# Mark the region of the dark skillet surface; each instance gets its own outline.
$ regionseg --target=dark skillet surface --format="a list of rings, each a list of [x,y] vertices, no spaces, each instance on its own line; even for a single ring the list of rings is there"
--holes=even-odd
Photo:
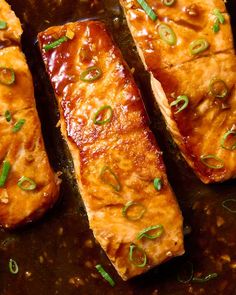
[[[53,0],[8,0],[17,15],[21,19],[24,28],[23,43],[23,49],[26,55],[34,78],[36,99],[46,145],[50,160],[55,171],[63,171],[60,202],[45,217],[36,223],[10,233],[0,229],[0,295],[46,295],[61,294],[65,295],[78,294],[85,295],[122,294],[156,295],[213,294],[236,295],[236,246],[236,215],[229,212],[221,206],[222,201],[231,198],[236,198],[236,181],[227,182],[223,184],[205,185],[200,182],[182,159],[166,130],[165,125],[151,93],[148,76],[144,71],[125,23],[117,0],[91,1]],[[61,137],[59,129],[55,127],[59,118],[54,96],[46,74],[36,42],[36,34],[49,26],[91,17],[101,19],[106,22],[130,67],[135,67],[134,77],[141,90],[150,120],[152,129],[164,154],[164,158],[170,182],[176,194],[184,216],[185,224],[191,227],[192,232],[185,237],[186,254],[163,265],[138,278],[125,282],[120,279],[99,246],[94,240],[92,233],[89,229],[86,213],[73,176],[73,166],[66,145]],[[219,274],[218,278],[203,284],[193,282],[185,284],[178,282],[176,278],[179,270],[186,261],[193,263],[195,275],[204,275],[214,272]],[[100,262],[117,282],[115,287],[111,288],[97,273],[94,266]],[[231,15],[235,37],[236,31],[236,0],[228,0],[228,8]],[[15,276],[8,271],[8,262],[10,258],[16,260],[19,266],[19,273]]]

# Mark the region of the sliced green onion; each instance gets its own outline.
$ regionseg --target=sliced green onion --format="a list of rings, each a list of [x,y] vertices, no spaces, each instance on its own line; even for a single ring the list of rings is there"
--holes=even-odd
[[[59,39],[52,42],[48,44],[43,46],[43,48],[46,52],[47,51],[51,50],[59,46],[63,43],[69,40],[68,39],[66,36],[64,36],[60,38]]]
[[[139,240],[145,237],[146,238],[150,239],[154,239],[158,238],[163,234],[164,230],[164,229],[163,225],[159,224],[157,225],[151,226],[146,228],[141,231],[140,232],[137,236],[138,241]],[[148,234],[148,232],[153,231],[155,230],[157,232],[153,234],[152,235]]]
[[[218,19],[214,22],[212,29],[214,33],[215,33],[219,32],[220,28],[219,22]]]
[[[189,102],[188,96],[184,95],[181,95],[177,97],[177,99],[170,104],[170,108],[171,107],[178,105],[181,102],[183,102],[183,105],[174,113],[176,114],[181,112],[182,111],[188,106]]]
[[[4,85],[12,85],[15,81],[15,73],[13,69],[4,67],[0,67],[0,83]]]
[[[221,24],[224,24],[225,20],[224,16],[223,15],[220,11],[219,9],[215,9],[214,8],[213,13],[217,18]]]
[[[0,177],[0,187],[4,187],[5,184],[9,174],[10,168],[11,170],[11,165],[9,161],[4,161],[3,164],[2,171]]]
[[[236,199],[228,199],[222,202],[222,207],[223,207],[227,210],[232,213],[236,213]]]
[[[147,262],[147,257],[145,251],[140,247],[134,244],[131,244],[129,250],[129,259],[133,265],[134,264],[137,268],[138,267],[142,268],[146,266]]]
[[[135,221],[141,219],[146,211],[146,209],[144,205],[140,203],[132,201],[129,201],[122,209],[122,215],[126,218],[131,221]],[[133,211],[133,214],[129,212]]]
[[[224,167],[224,163],[222,159],[221,159],[215,155],[202,155],[200,158],[202,163],[206,166],[212,169],[222,169]],[[208,163],[208,159],[209,160],[213,159],[214,161],[220,163],[217,165],[212,165]]]
[[[17,262],[15,260],[11,259],[9,261],[9,269],[12,274],[17,274],[19,272],[19,268]]]
[[[157,20],[157,16],[156,14],[148,4],[145,0],[137,0],[137,1],[146,13],[151,20],[155,21]]]
[[[9,110],[7,110],[4,115],[6,119],[7,122],[10,122],[12,118],[11,114]]]
[[[84,82],[92,82],[99,79],[102,75],[102,71],[99,67],[95,66],[90,66],[92,67],[88,67],[85,71],[82,72],[80,76],[80,80],[82,80]]]
[[[27,177],[23,176],[19,179],[19,180],[17,184],[22,190],[29,191],[35,190],[37,185],[36,185],[35,181]]]
[[[4,21],[0,20],[0,30],[4,30],[7,29],[7,23]]]
[[[154,188],[158,191],[160,191],[162,187],[162,182],[160,178],[155,178],[153,182]]]
[[[106,272],[102,266],[102,265],[99,264],[95,266],[97,270],[106,281],[113,287],[115,286],[115,283],[111,276]]]
[[[175,0],[162,0],[162,3],[166,6],[171,6],[177,1]]]
[[[185,283],[185,284],[190,282],[192,280],[193,276],[193,264],[190,262],[188,261],[184,263],[181,267],[177,275],[177,280],[181,283]]]
[[[210,82],[209,88],[212,95],[217,98],[224,98],[228,96],[229,90],[225,82],[221,79],[213,78]]]
[[[113,115],[113,110],[111,106],[107,105],[104,106],[99,109],[98,110],[95,114],[93,120],[94,124],[101,125],[103,125],[110,122]],[[105,119],[99,119],[99,118],[104,112],[108,114],[107,118]]]
[[[15,122],[17,123],[13,126],[12,131],[15,133],[19,131],[25,123],[26,120],[25,119],[21,119],[17,122]]]
[[[121,185],[117,176],[110,167],[106,166],[104,166],[101,171],[100,176],[101,180],[106,184],[112,187],[115,191],[119,192],[121,189]]]
[[[234,137],[236,137],[236,131],[232,130],[230,130],[226,132],[223,136],[221,140],[221,147],[227,150],[231,150],[232,151],[236,149],[236,139],[235,142],[230,146],[226,146],[226,141],[227,141],[229,136],[232,135]]]
[[[194,282],[203,283],[216,278],[218,277],[218,274],[216,273],[212,273],[210,274],[209,274],[204,277],[193,277],[192,280]]]
[[[194,55],[198,54],[208,49],[209,45],[208,41],[205,39],[197,39],[190,43],[189,47],[190,51],[191,54]]]
[[[175,32],[173,31],[171,27],[165,24],[160,24],[158,27],[158,31],[161,38],[161,39],[169,45],[174,46],[172,45],[176,45],[177,39]]]

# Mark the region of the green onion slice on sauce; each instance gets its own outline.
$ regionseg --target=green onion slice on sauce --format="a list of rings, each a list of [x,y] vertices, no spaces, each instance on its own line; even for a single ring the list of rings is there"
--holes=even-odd
[[[15,260],[11,259],[9,261],[9,269],[12,274],[17,274],[19,272],[19,268],[17,262]]]
[[[105,105],[98,109],[98,110],[95,114],[93,120],[94,124],[101,125],[103,125],[110,122],[113,115],[113,110],[111,106],[107,105]],[[101,118],[104,117],[106,118]]]
[[[91,66],[92,67],[88,67],[86,70],[82,72],[80,76],[80,80],[82,80],[84,82],[94,82],[94,81],[99,79],[102,75],[102,71],[99,67],[95,66]]]
[[[19,180],[17,184],[22,190],[26,191],[30,191],[35,190],[37,185],[36,185],[35,181],[30,178],[23,176],[19,179]]]
[[[221,79],[213,78],[210,82],[209,88],[212,95],[217,98],[224,98],[228,96],[229,90],[225,82]]]
[[[218,274],[216,273],[213,273],[209,274],[203,277],[193,277],[192,280],[193,282],[202,283],[203,283],[216,278],[218,277]]]
[[[213,14],[217,17],[218,21],[222,24],[224,24],[225,20],[224,16],[223,15],[220,11],[220,10],[216,8],[216,9],[213,10]]]
[[[9,110],[5,111],[5,114],[4,115],[7,122],[10,122],[12,118],[11,114]]]
[[[131,221],[136,221],[142,218],[146,211],[146,207],[141,203],[132,201],[129,201],[122,209],[122,215],[126,218]]]
[[[177,280],[181,283],[185,283],[185,284],[190,282],[192,280],[194,272],[193,271],[193,264],[189,261],[188,261],[184,263],[183,264],[180,268],[177,275]]]
[[[228,200],[224,200],[222,203],[222,207],[226,209],[227,210],[232,213],[236,213],[236,199],[226,199]]]
[[[200,158],[201,162],[206,166],[212,169],[222,169],[224,167],[224,163],[222,159],[221,159],[215,155],[208,154],[210,155],[202,155]],[[211,162],[217,163],[215,164],[211,164]]]
[[[218,18],[214,23],[212,29],[214,33],[215,33],[219,32],[220,28],[219,22]]]
[[[0,30],[4,30],[7,29],[7,23],[5,21],[1,20],[0,21]]]
[[[177,39],[176,35],[172,28],[169,26],[165,24],[160,24],[158,27],[158,31],[161,39],[169,45],[171,46],[176,45]]]
[[[146,266],[147,262],[147,257],[145,251],[140,247],[134,244],[131,244],[129,250],[129,259],[131,263],[138,267],[142,268]]]
[[[189,100],[188,96],[184,95],[181,95],[177,97],[177,99],[170,104],[170,107],[176,106],[180,104],[181,103],[183,103],[178,109],[175,113],[175,114],[179,113],[185,109],[188,105],[189,104]]]
[[[104,166],[101,171],[100,176],[101,180],[106,184],[112,187],[115,191],[119,192],[121,189],[121,185],[117,176],[112,169],[108,166]]]
[[[9,174],[11,167],[11,165],[9,161],[4,161],[3,164],[1,173],[0,178],[0,187],[4,187],[5,184]]]
[[[153,182],[154,188],[158,191],[160,191],[162,187],[162,182],[160,178],[155,178]]]
[[[146,13],[150,19],[154,21],[157,20],[157,16],[155,12],[152,9],[145,0],[137,0],[137,1]]]
[[[16,133],[17,132],[20,130],[25,123],[26,120],[24,119],[20,119],[20,120],[16,122],[12,129],[12,132]]]
[[[202,38],[203,39],[198,39],[193,41],[193,42],[190,43],[189,48],[191,54],[194,55],[198,54],[208,49],[209,45],[208,41],[207,40]]]
[[[175,0],[162,0],[162,3],[166,6],[171,6],[177,1]]]
[[[154,239],[158,238],[163,234],[164,230],[164,229],[163,225],[159,224],[157,225],[151,226],[146,228],[141,231],[140,232],[137,236],[138,241],[139,240],[145,237],[146,238],[150,239]],[[153,232],[153,234],[150,234],[150,232]]]
[[[227,150],[231,150],[232,151],[236,149],[236,138],[235,140],[236,135],[236,131],[234,130],[230,130],[226,132],[223,136],[221,140],[221,147]],[[235,139],[233,143],[231,145],[227,145],[227,141],[228,142],[230,137],[233,137]]]
[[[69,40],[68,39],[66,36],[64,36],[48,44],[43,46],[43,48],[46,52],[47,51],[54,49],[59,46],[63,43]]]
[[[4,67],[0,67],[0,83],[4,85],[12,85],[15,81],[15,73],[13,69]]]
[[[101,264],[99,264],[95,266],[97,270],[106,281],[113,287],[115,286],[115,283],[111,276],[105,271]]]

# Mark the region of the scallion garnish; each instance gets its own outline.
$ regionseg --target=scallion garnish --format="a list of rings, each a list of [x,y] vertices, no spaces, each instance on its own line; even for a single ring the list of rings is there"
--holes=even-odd
[[[15,81],[15,73],[13,69],[12,68],[0,67],[0,83],[4,85],[12,85]]]
[[[106,272],[102,266],[102,265],[99,264],[95,266],[97,270],[106,281],[113,287],[115,286],[115,283],[111,276]]]
[[[162,3],[166,6],[172,6],[175,2],[177,0],[162,0]]]
[[[48,44],[43,46],[43,48],[46,52],[47,51],[51,50],[59,46],[63,43],[69,40],[68,39],[66,36],[64,36],[60,38],[59,39],[52,42]]]
[[[21,119],[17,122],[16,123],[13,127],[12,130],[12,132],[16,133],[17,132],[21,129],[24,124],[26,120],[25,119]]]
[[[141,219],[146,211],[146,209],[144,205],[138,202],[130,201],[122,208],[122,215],[126,218],[131,221],[135,221]]]
[[[215,33],[219,32],[220,28],[220,25],[218,19],[214,22],[212,29],[214,33]]]
[[[92,67],[88,67],[85,71],[82,72],[80,76],[80,80],[82,80],[84,82],[92,82],[99,79],[102,75],[102,71],[99,67],[95,66],[90,66]]]
[[[11,165],[9,161],[7,161],[7,160],[3,162],[3,165],[0,177],[0,187],[4,187],[5,184],[9,174],[10,168],[11,170]]]
[[[0,30],[4,30],[7,29],[7,23],[4,21],[0,20]]]
[[[155,21],[157,20],[157,16],[156,14],[148,4],[145,0],[137,0],[137,1],[146,13],[151,20]]]
[[[191,54],[194,55],[198,54],[208,49],[209,45],[208,41],[205,39],[197,39],[190,43],[189,48]]]
[[[147,262],[147,257],[145,251],[140,247],[134,244],[131,244],[129,250],[129,259],[133,265],[134,264],[137,268],[138,267],[142,268],[146,266]]]
[[[209,88],[212,95],[217,98],[226,98],[228,96],[229,90],[226,84],[222,79],[214,78],[210,81],[210,83]]]
[[[218,274],[216,273],[213,273],[209,274],[203,277],[193,277],[192,280],[193,282],[202,283],[203,283],[216,278],[218,277]]]
[[[37,185],[36,185],[35,181],[30,178],[23,176],[19,179],[19,180],[17,184],[22,190],[26,191],[30,191],[35,190]]]
[[[7,122],[10,122],[12,118],[11,114],[9,110],[7,110],[4,115],[6,119]]]
[[[12,274],[17,274],[19,272],[19,268],[17,262],[15,260],[11,259],[9,261],[9,269]]]
[[[140,232],[137,236],[138,241],[139,240],[145,237],[146,238],[150,239],[154,239],[158,238],[163,234],[164,230],[164,229],[163,225],[159,224],[157,225],[151,226],[146,228],[141,231]],[[151,235],[147,233],[152,232],[154,231],[156,232]]]
[[[189,102],[188,96],[184,95],[181,95],[177,97],[177,99],[170,104],[170,107],[176,106],[180,103],[183,103],[182,106],[181,105],[175,113],[176,114],[181,112],[182,111],[188,106]]]
[[[160,178],[155,178],[153,182],[154,188],[158,191],[160,191],[162,187],[162,182]]]
[[[200,158],[201,162],[206,166],[212,169],[222,169],[224,167],[224,163],[222,159],[221,159],[215,155],[211,155],[211,154],[209,155],[202,155]],[[213,162],[220,163],[215,165],[214,164],[210,164],[209,161],[212,161],[213,159]]]
[[[216,9],[213,10],[213,13],[217,18],[221,24],[224,24],[225,20],[225,19],[223,15],[220,11],[220,10],[216,8]]]
[[[160,24],[158,27],[158,31],[161,39],[169,45],[172,46],[176,45],[177,39],[176,35],[172,28],[169,26],[165,24]]]
[[[98,110],[95,114],[93,120],[94,124],[101,125],[103,125],[110,122],[113,115],[113,110],[111,106],[107,105],[103,106],[99,109]],[[107,114],[107,118],[104,119],[102,118],[99,117],[105,117]]]
[[[181,283],[188,283],[192,280],[193,276],[193,264],[190,262],[188,261],[184,263],[181,267],[177,275],[177,280]]]
[[[222,207],[226,209],[227,210],[232,213],[236,213],[236,199],[226,199],[228,200],[224,200],[222,203]]]
[[[115,191],[119,192],[121,189],[121,185],[117,176],[111,168],[107,166],[104,166],[101,171],[100,176],[101,180],[106,184],[112,187]]]
[[[226,145],[226,144],[228,140],[231,135],[235,138],[236,136],[236,131],[234,130],[230,130],[226,132],[223,136],[221,140],[221,147],[227,150],[231,150],[232,151],[236,149],[236,138],[233,144],[231,144],[231,146]]]

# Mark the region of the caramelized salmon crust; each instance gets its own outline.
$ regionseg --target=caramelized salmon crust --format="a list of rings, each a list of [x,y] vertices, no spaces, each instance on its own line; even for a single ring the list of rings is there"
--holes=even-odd
[[[235,90],[236,78],[236,62],[229,16],[227,12],[223,1],[219,0],[201,1],[179,0],[173,1],[172,5],[166,6],[163,1],[146,0],[146,2],[157,16],[157,20],[151,20],[136,0],[120,0],[123,7],[130,30],[136,44],[139,53],[146,68],[151,74],[151,81],[154,94],[171,133],[186,160],[204,183],[223,181],[236,177],[236,147],[235,143],[236,129],[236,94]]]
[[[58,101],[61,117],[61,130],[69,146],[73,159],[79,187],[87,212],[91,229],[121,277],[125,280],[140,274],[172,257],[184,254],[182,226],[183,220],[174,195],[168,182],[161,154],[153,135],[148,127],[147,118],[139,91],[126,64],[123,59],[120,52],[115,46],[103,23],[96,21],[83,21],[50,28],[39,34],[38,38],[43,58]],[[141,233],[145,229],[146,235]]]
[[[53,206],[57,199],[59,194],[59,182],[57,177],[51,169],[45,150],[41,131],[41,127],[35,104],[33,84],[31,75],[24,56],[19,47],[20,37],[22,30],[19,21],[11,10],[9,5],[4,1],[0,0],[0,24],[1,24],[0,37],[0,144],[0,226],[8,228],[12,228],[32,221],[40,217],[49,208]],[[19,46],[12,46],[13,43]]]

